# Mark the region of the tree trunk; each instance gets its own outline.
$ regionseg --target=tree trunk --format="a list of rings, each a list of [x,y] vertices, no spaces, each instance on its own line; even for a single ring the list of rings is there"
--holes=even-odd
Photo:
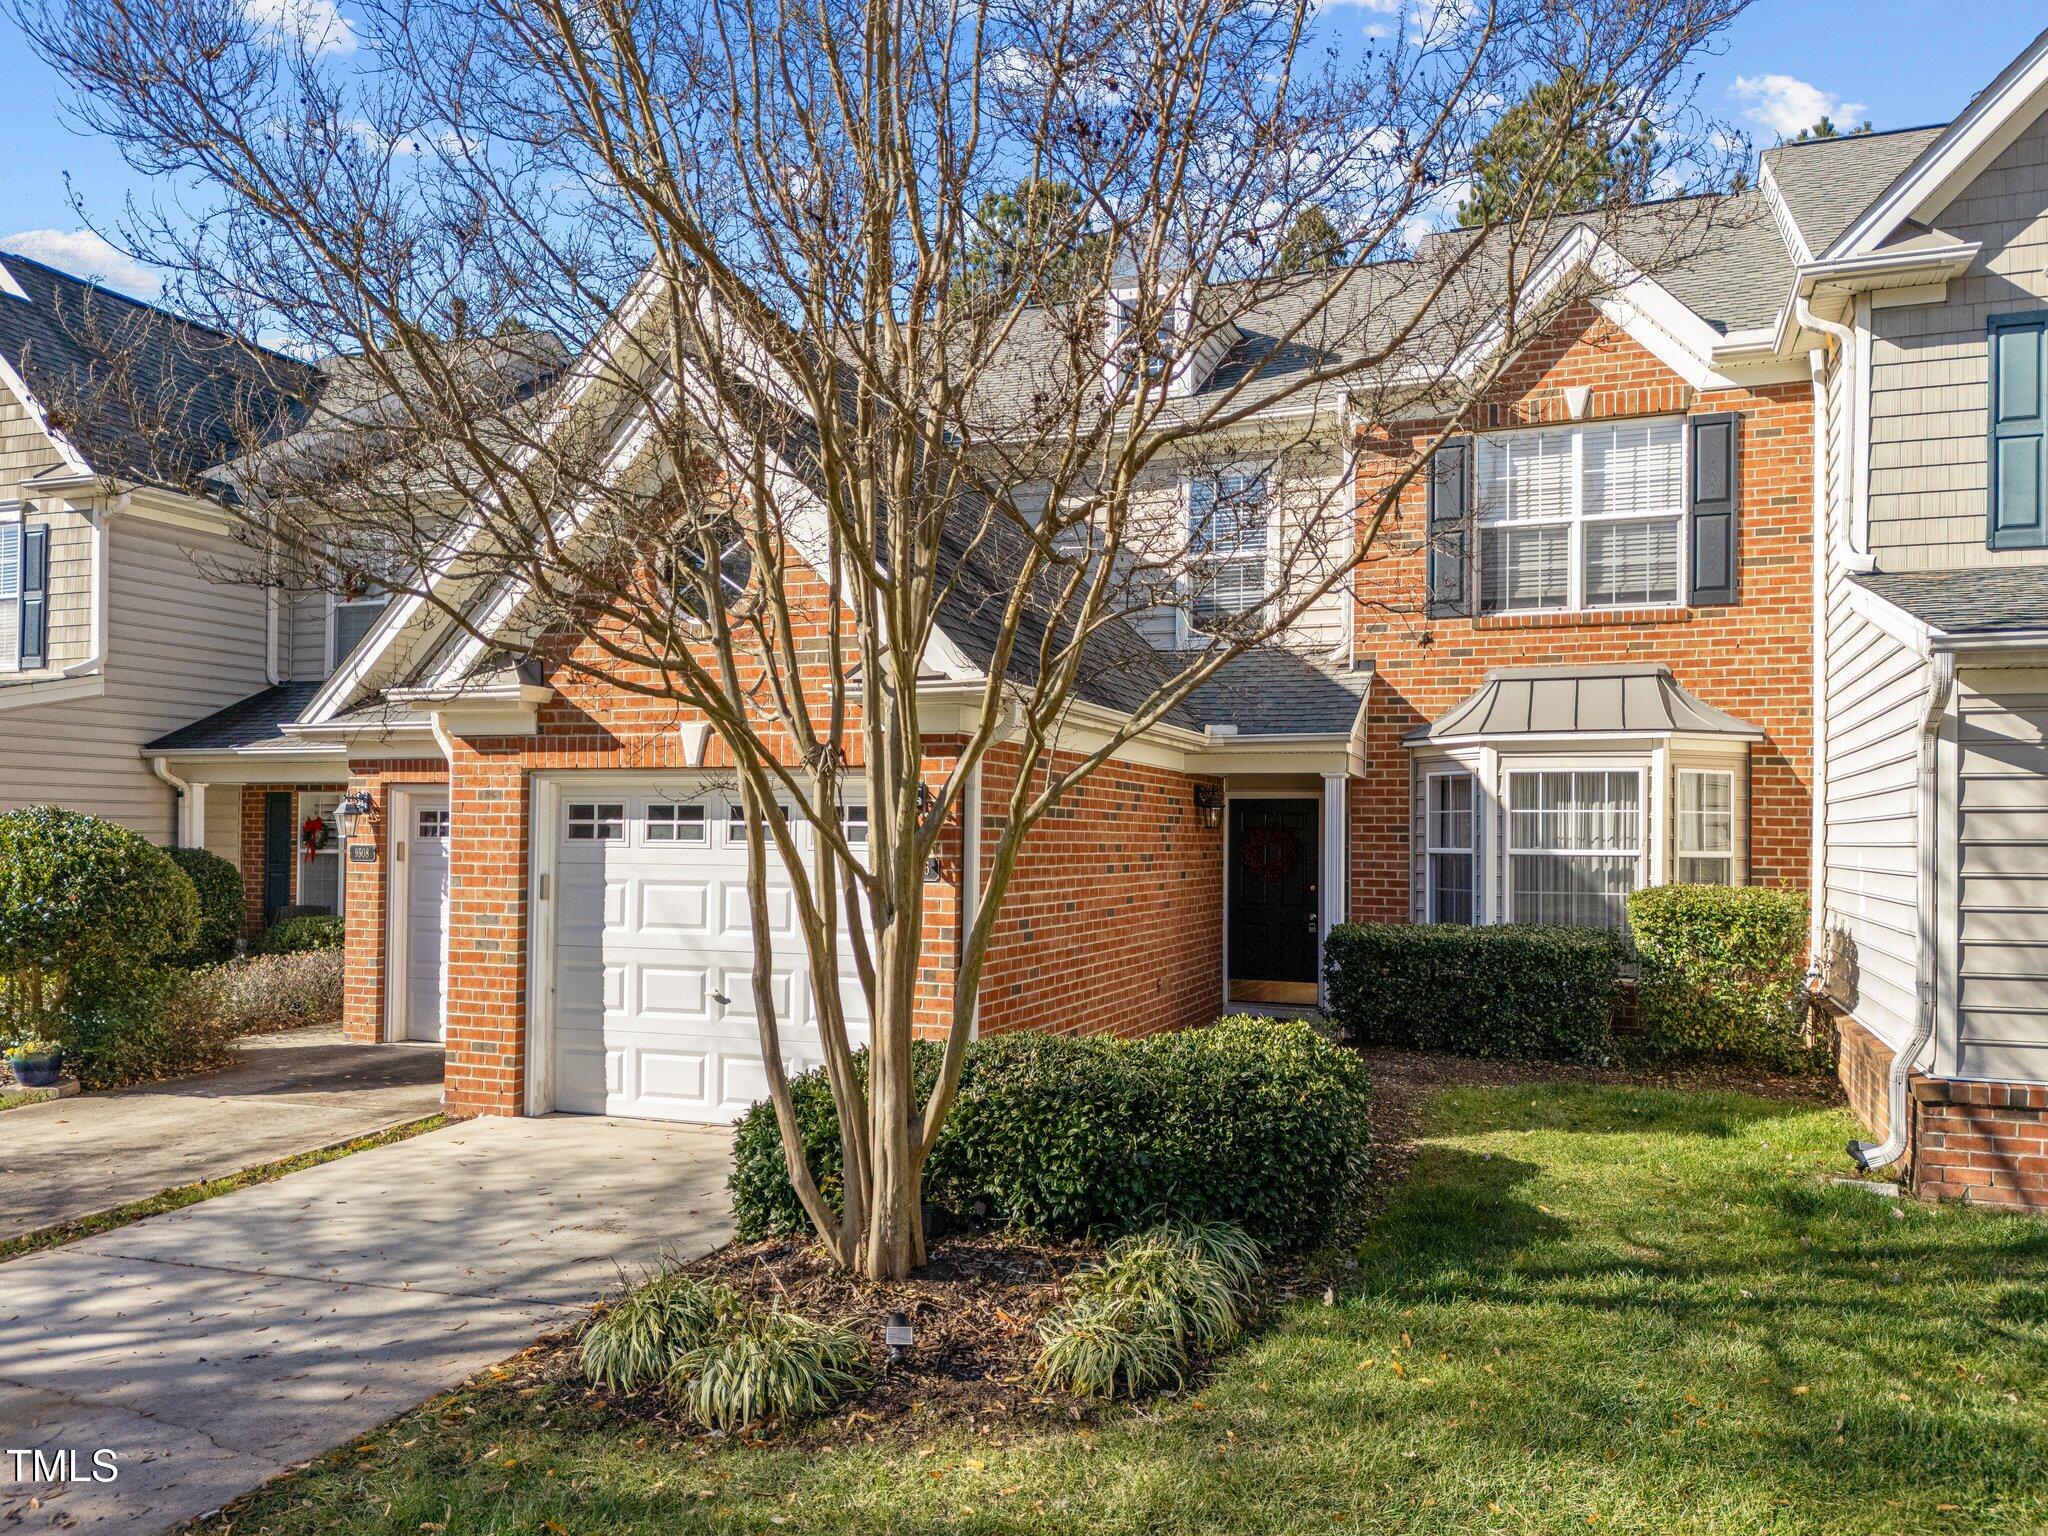
[[[862,1254],[861,1272],[871,1279],[903,1279],[923,1261],[921,1209],[922,1153],[912,1043],[922,917],[914,902],[894,920],[882,938],[876,981],[876,1008],[870,1059],[871,1178],[867,1233]]]

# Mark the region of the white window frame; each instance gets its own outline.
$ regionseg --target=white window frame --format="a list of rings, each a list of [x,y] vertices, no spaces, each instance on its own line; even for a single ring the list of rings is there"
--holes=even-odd
[[[1464,925],[1477,926],[1482,922],[1483,867],[1479,849],[1483,796],[1478,774],[1464,768],[1433,769],[1424,775],[1423,795],[1425,920],[1432,924],[1447,921],[1438,914],[1436,867],[1436,857],[1463,855],[1468,859],[1468,889],[1469,913]],[[1436,789],[1440,782],[1463,781],[1469,789],[1467,840],[1462,848],[1437,843]]]
[[[1470,572],[1474,611],[1481,617],[1664,609],[1689,605],[1689,577],[1685,503],[1690,447],[1685,415],[1662,414],[1582,423],[1566,423],[1480,434],[1475,442],[1473,475],[1475,544]],[[1674,590],[1671,599],[1594,605],[1586,601],[1586,531],[1591,525],[1659,521],[1639,513],[1588,513],[1585,505],[1587,437],[1591,432],[1673,424],[1678,429],[1679,467],[1676,482],[1676,508],[1671,515],[1677,526]],[[1570,510],[1562,515],[1538,518],[1489,518],[1486,509],[1486,456],[1516,439],[1531,440],[1543,435],[1568,436],[1570,443]],[[1485,545],[1502,531],[1561,527],[1567,531],[1567,594],[1562,606],[1485,606]]]
[[[0,536],[11,535],[14,548],[12,591],[0,587],[0,672],[17,672],[21,670],[20,638],[21,634],[21,608],[25,522],[22,506],[18,503],[0,504]]]
[[[1630,857],[1635,867],[1631,893],[1653,882],[1649,864],[1654,837],[1653,825],[1656,805],[1654,763],[1588,760],[1584,762],[1542,761],[1503,763],[1498,780],[1498,803],[1501,822],[1500,854],[1502,921],[1509,923],[1525,921],[1516,911],[1514,859],[1518,855],[1584,859]],[[1514,840],[1513,780],[1519,776],[1540,776],[1546,773],[1594,773],[1634,776],[1639,787],[1636,808],[1637,836],[1634,849],[1518,849]]]
[[[1732,886],[1738,884],[1736,861],[1738,795],[1741,789],[1733,769],[1681,768],[1674,774],[1673,880],[1685,883],[1685,867],[1688,862],[1716,861],[1725,865],[1726,878],[1716,883]],[[1686,784],[1688,780],[1703,781],[1710,778],[1726,781],[1727,791],[1728,847],[1721,851],[1704,851],[1687,848]]]
[[[585,842],[626,842],[628,838],[628,804],[622,799],[606,799],[599,796],[571,800],[565,808],[564,841]],[[583,835],[578,835],[579,829],[587,829]]]
[[[1242,460],[1183,475],[1180,484],[1180,526],[1189,566],[1211,570],[1225,565],[1259,563],[1260,603],[1234,612],[1230,617],[1239,618],[1257,614],[1266,607],[1274,577],[1278,542],[1276,524],[1280,511],[1275,481],[1278,462],[1265,460]],[[1263,487],[1260,503],[1264,510],[1262,545],[1256,552],[1247,552],[1237,545],[1231,553],[1219,555],[1209,550],[1197,551],[1195,543],[1195,507],[1196,485],[1206,482],[1215,486],[1212,496],[1221,497],[1221,481],[1228,475],[1244,480],[1257,479]],[[1181,642],[1184,646],[1198,641],[1209,633],[1194,620],[1195,595],[1192,573],[1183,583],[1183,602],[1180,614]]]
[[[707,847],[710,842],[710,819],[706,807],[699,802],[658,800],[646,802],[641,819],[642,844],[685,847]]]

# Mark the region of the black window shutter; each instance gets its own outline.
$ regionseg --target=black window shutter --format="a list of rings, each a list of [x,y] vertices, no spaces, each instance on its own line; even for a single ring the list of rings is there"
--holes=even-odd
[[[291,886],[293,863],[296,852],[296,829],[293,824],[294,795],[288,791],[273,791],[265,793],[264,816],[263,905],[265,921],[269,922],[278,911],[291,904]]]
[[[1696,605],[1725,605],[1737,602],[1739,467],[1739,414],[1723,413],[1688,418],[1687,528],[1691,602]]]
[[[1472,610],[1470,595],[1472,540],[1471,439],[1458,438],[1445,441],[1437,450],[1427,473],[1427,617],[1468,617]]]
[[[49,529],[47,525],[31,524],[23,527],[21,535],[21,578],[19,616],[19,665],[24,670],[36,670],[47,666],[49,559],[48,549]]]

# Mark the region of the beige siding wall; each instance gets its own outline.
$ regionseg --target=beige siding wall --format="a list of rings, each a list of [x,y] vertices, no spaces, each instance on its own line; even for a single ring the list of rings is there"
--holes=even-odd
[[[1872,309],[1870,497],[1873,548],[1883,569],[1896,571],[2048,561],[2048,551],[1991,551],[1986,547],[1987,319],[1995,314],[2048,306],[2048,122],[2037,121],[1935,221],[1941,232],[1984,243],[1972,271],[1949,285],[1944,301]]]
[[[242,787],[237,785],[212,785],[206,791],[204,843],[206,849],[240,868],[242,863],[241,827]]]
[[[1956,716],[1956,935],[1954,1060],[1951,1066],[1945,1048],[1939,1068],[1960,1077],[2048,1082],[2048,669],[2003,667],[1959,671]]]
[[[62,498],[36,494],[28,484],[33,477],[60,464],[60,457],[32,413],[10,390],[0,386],[0,501],[29,501],[28,519],[50,527],[49,670],[35,673],[0,673],[0,688],[29,679],[45,677],[90,654],[91,642],[91,533],[84,500],[75,505]]]
[[[328,675],[326,661],[329,597],[325,592],[290,593],[283,598],[280,619],[281,672],[288,681],[321,681]]]
[[[1323,445],[1297,445],[1278,453],[1248,449],[1238,456],[1206,455],[1199,467],[1209,471],[1227,462],[1273,465],[1269,485],[1276,519],[1270,529],[1270,591],[1284,581],[1287,590],[1306,595],[1334,570],[1348,552],[1355,503],[1348,468],[1340,451]],[[1132,516],[1131,546],[1177,552],[1186,546],[1185,479],[1192,466],[1159,463],[1150,468]],[[1347,582],[1340,581],[1306,610],[1290,630],[1289,643],[1319,660],[1344,651],[1352,631]],[[1181,611],[1167,605],[1132,615],[1135,625],[1155,647],[1170,648],[1185,642]]]
[[[1838,601],[1831,604],[1827,665],[1828,750],[1826,780],[1826,917],[1830,984],[1838,1000],[1872,1031],[1894,1045],[1903,1044],[1915,1024],[1918,915],[1918,751],[1928,680],[1927,661],[1897,639]]]
[[[265,597],[259,588],[215,583],[202,570],[204,562],[233,560],[237,548],[232,539],[166,529],[131,517],[117,519],[110,530],[109,631],[103,690],[95,695],[0,712],[0,809],[50,802],[108,817],[164,842],[173,829],[173,794],[138,754],[143,742],[226,706],[265,686]]]

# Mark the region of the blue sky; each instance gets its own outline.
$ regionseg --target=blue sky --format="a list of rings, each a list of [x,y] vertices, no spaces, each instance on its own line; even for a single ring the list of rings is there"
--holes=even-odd
[[[1767,144],[1827,111],[1845,126],[1868,118],[1878,130],[1946,121],[2038,32],[2047,18],[2037,0],[1758,0],[1732,27],[1717,52],[1698,61],[1704,77],[1697,99],[1703,109],[1742,125],[1759,144]],[[0,141],[10,144],[10,171],[0,184],[0,244],[145,295],[155,286],[150,274],[82,230],[66,184],[67,173],[91,221],[111,225],[129,193],[145,189],[109,144],[78,136],[60,116],[61,81],[32,55],[10,22],[0,18],[0,76],[11,84],[0,96]],[[241,0],[258,17],[295,18],[287,24],[333,26],[334,0]],[[1366,30],[1398,10],[1403,0],[1330,0],[1325,25]]]

